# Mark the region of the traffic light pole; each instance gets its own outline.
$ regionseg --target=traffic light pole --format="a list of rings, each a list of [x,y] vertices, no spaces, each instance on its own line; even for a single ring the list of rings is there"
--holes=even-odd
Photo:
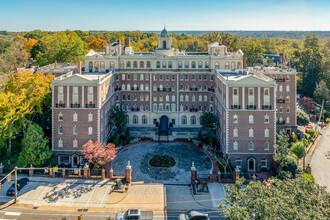
[[[15,165],[15,205],[17,202],[17,168]]]

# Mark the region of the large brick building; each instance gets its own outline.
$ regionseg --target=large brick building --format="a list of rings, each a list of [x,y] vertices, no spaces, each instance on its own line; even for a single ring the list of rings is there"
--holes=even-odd
[[[203,112],[213,112],[219,119],[220,124],[217,130],[217,140],[226,155],[230,156],[231,165],[250,171],[268,167],[272,157],[276,131],[287,129],[287,133],[296,129],[295,108],[295,72],[269,68],[265,69],[248,69],[246,65],[246,59],[241,50],[230,52],[225,45],[225,39],[221,40],[224,44],[215,43],[209,44],[207,52],[193,52],[175,51],[172,47],[171,35],[164,29],[159,36],[156,52],[133,52],[128,38],[123,46],[120,41],[106,45],[106,52],[100,53],[91,50],[85,57],[84,72],[79,63],[77,73],[71,73],[55,78],[53,82],[53,149],[58,163],[65,163],[74,166],[82,162],[81,146],[89,140],[104,142],[108,140],[112,127],[108,119],[111,109],[115,106],[120,106],[127,111],[129,118],[127,123],[133,137],[149,137],[155,140],[162,139],[191,138],[196,137],[201,128],[200,119]]]

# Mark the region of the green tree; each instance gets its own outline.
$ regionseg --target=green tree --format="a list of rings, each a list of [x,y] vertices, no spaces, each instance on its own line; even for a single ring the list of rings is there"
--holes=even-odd
[[[281,180],[277,178],[272,179],[270,184],[262,185],[260,181],[252,181],[245,187],[243,187],[244,177],[237,180],[234,186],[226,186],[227,195],[225,196],[224,201],[219,207],[223,208],[223,212],[221,213],[225,218],[234,220],[247,219],[330,219],[330,195],[325,188],[313,183],[311,180],[307,179],[302,175],[298,175],[297,178],[292,178]]]
[[[326,84],[322,79],[316,86],[316,88],[313,95],[314,99],[318,104],[322,104],[322,102],[323,100],[325,105],[326,103],[326,102],[330,100],[329,94],[329,90]]]
[[[289,142],[290,138],[289,137],[285,132],[283,129],[282,134],[278,135],[277,135],[275,148],[276,152],[275,150],[274,160],[279,163],[281,167],[285,167],[287,164],[287,157],[289,154],[290,150],[289,146]]]
[[[218,122],[218,118],[213,113],[209,112],[203,112],[203,113],[200,119],[200,122],[204,130],[205,129],[207,132],[207,136],[209,140],[211,146],[213,143],[213,139],[215,135],[216,129],[219,123]]]
[[[33,47],[31,51],[31,56],[35,59],[35,63],[41,66],[57,62],[67,63],[68,62],[76,62],[80,60],[83,60],[88,50],[87,43],[83,42],[76,32],[67,31],[65,32],[58,32],[54,34],[45,36],[38,41]]]
[[[111,110],[109,118],[110,123],[114,126],[116,126],[117,131],[119,135],[122,133],[125,126],[127,122],[128,115],[127,114],[121,107],[122,106],[116,106]]]
[[[296,155],[298,159],[302,158],[304,155],[304,149],[305,147],[303,142],[297,142],[293,144],[291,148],[292,153]]]
[[[242,50],[247,57],[247,64],[250,65],[260,64],[262,60],[262,56],[264,52],[263,46],[261,44],[254,41],[252,41],[242,46]]]
[[[202,136],[202,132],[201,129],[198,133],[198,141],[202,141],[203,140]]]
[[[113,137],[113,144],[116,146],[120,145],[119,144],[119,136],[117,131],[116,131]]]
[[[49,144],[48,138],[44,138],[44,133],[42,129],[39,125],[33,123],[29,125],[22,141],[22,150],[19,155],[18,160],[18,165],[21,166],[27,166],[31,164],[34,166],[41,166],[45,164],[52,156],[52,152],[49,148],[48,142]]]
[[[130,143],[131,139],[129,128],[128,126],[125,133],[125,139],[126,143]]]
[[[296,113],[297,115],[297,124],[301,126],[307,126],[309,122],[309,117],[307,113],[306,113],[302,110],[298,108],[297,109]]]

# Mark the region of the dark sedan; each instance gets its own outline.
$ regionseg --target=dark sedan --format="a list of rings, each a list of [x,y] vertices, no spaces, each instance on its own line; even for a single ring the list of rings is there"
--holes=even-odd
[[[27,178],[22,178],[18,180],[17,183],[17,191],[20,191],[29,181],[29,179]],[[14,196],[15,194],[15,184],[12,184],[11,186],[6,193],[7,196]]]

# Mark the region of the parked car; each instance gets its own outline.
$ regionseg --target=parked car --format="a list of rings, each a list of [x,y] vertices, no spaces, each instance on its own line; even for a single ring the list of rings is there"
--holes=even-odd
[[[128,211],[122,212],[117,213],[115,220],[124,220],[135,219],[152,220],[153,218],[153,212],[151,211],[141,211],[141,209],[129,209]]]
[[[29,181],[29,179],[27,178],[22,178],[18,180],[17,183],[17,191],[20,191]],[[14,196],[15,194],[15,184],[14,182],[8,190],[7,189],[6,195],[9,196]]]
[[[0,181],[2,179],[4,180],[2,180],[1,183],[2,184],[4,184],[6,182],[7,178],[6,178],[5,177],[6,176],[0,176]],[[2,178],[5,178],[5,179],[4,179]]]
[[[210,220],[210,218],[209,218],[207,213],[206,212],[198,211],[194,211],[192,210],[187,212],[183,214],[181,214],[179,215],[178,220]]]

